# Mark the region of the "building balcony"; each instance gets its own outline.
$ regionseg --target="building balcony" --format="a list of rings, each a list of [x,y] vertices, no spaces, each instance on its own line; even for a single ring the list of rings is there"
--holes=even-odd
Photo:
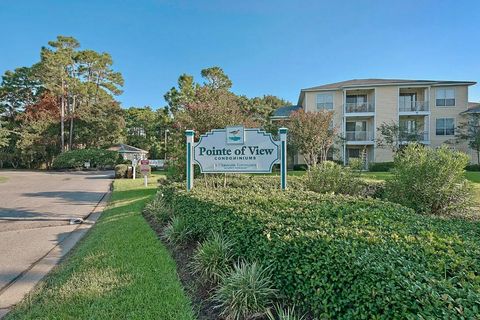
[[[345,135],[345,137],[347,144],[373,144],[374,141],[374,137],[373,132],[367,131],[347,131]]]
[[[375,110],[375,106],[374,103],[368,102],[357,102],[355,103],[346,103],[344,106],[345,114],[367,114],[369,113],[374,114]]]
[[[428,114],[429,112],[429,102],[427,101],[411,101],[407,102],[401,102],[399,105],[399,110],[400,114],[414,114],[412,115],[419,114]]]
[[[417,132],[413,133],[407,132],[400,132],[399,137],[400,144],[406,144],[414,142],[417,142],[425,144],[429,144],[430,142],[429,137],[429,133],[427,132]]]

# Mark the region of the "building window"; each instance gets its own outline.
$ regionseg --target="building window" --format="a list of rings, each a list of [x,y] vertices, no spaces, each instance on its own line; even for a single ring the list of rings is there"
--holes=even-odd
[[[348,151],[348,156],[349,160],[351,158],[360,158],[360,149],[356,148],[355,149],[349,148]]]
[[[316,98],[316,102],[317,110],[332,110],[333,108],[333,94],[329,93],[324,93],[322,94],[317,94]]]
[[[441,107],[450,107],[455,106],[455,89],[453,88],[437,88],[436,91],[436,106]]]
[[[410,111],[415,110],[416,102],[417,101],[417,97],[416,93],[400,93],[399,99],[400,107],[400,111]]]
[[[440,119],[436,119],[436,135],[454,135],[455,133],[455,123],[454,118],[438,118]]]
[[[347,95],[346,98],[346,103],[349,104],[353,104],[362,105],[367,103],[367,95]]]
[[[400,120],[400,126],[399,124],[400,130],[401,131],[407,133],[413,133],[417,132],[417,121],[415,120]]]
[[[367,131],[367,121],[354,121],[352,122],[346,122],[346,131],[349,132],[363,132]]]

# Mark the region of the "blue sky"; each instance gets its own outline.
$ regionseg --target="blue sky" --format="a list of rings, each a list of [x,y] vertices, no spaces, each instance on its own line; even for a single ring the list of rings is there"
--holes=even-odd
[[[480,81],[480,1],[425,1],[421,0],[385,1],[265,1],[257,0],[223,1],[99,0],[66,1],[56,0],[0,0],[1,41],[0,54],[0,72],[38,62],[40,48],[59,35],[75,36],[85,48],[108,52],[113,56],[115,69],[123,74],[125,81],[124,93],[118,98],[124,107],[149,105],[155,107],[165,106],[164,93],[175,84],[180,73],[192,74],[199,80],[199,73],[202,68],[216,65],[222,67],[234,83],[233,91],[251,97],[271,93],[296,103],[300,89],[327,83],[356,78],[393,78]],[[470,101],[480,101],[480,85],[470,88]]]

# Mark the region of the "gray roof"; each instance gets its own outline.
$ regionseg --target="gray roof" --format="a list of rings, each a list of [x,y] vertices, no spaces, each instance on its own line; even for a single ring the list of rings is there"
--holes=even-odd
[[[296,111],[302,108],[301,106],[297,105],[291,105],[289,106],[285,106],[277,108],[274,112],[271,118],[288,118],[292,112]]]
[[[468,105],[468,109],[465,111],[461,113],[463,114],[475,114],[480,113],[480,103],[476,102],[469,102]]]
[[[148,153],[148,151],[132,146],[125,144],[118,144],[108,148],[108,150],[117,151],[120,153]]]
[[[351,87],[373,86],[386,85],[402,85],[410,84],[441,85],[453,85],[458,84],[473,85],[477,82],[469,81],[454,81],[432,80],[419,80],[397,79],[353,79],[345,81],[327,84],[314,87],[302,89],[302,91],[325,90],[336,90]]]

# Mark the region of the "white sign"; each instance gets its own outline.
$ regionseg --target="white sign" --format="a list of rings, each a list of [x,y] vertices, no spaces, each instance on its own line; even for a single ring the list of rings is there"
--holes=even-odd
[[[153,167],[157,167],[162,168],[164,167],[165,161],[160,159],[161,160],[157,160],[155,159],[153,160],[149,160],[149,165]]]
[[[201,136],[199,141],[194,145],[193,159],[195,163],[199,165],[202,173],[264,173],[271,172],[274,164],[279,163],[280,159],[280,142],[274,141],[271,135],[259,129],[246,129],[241,126],[236,126],[213,130]]]

